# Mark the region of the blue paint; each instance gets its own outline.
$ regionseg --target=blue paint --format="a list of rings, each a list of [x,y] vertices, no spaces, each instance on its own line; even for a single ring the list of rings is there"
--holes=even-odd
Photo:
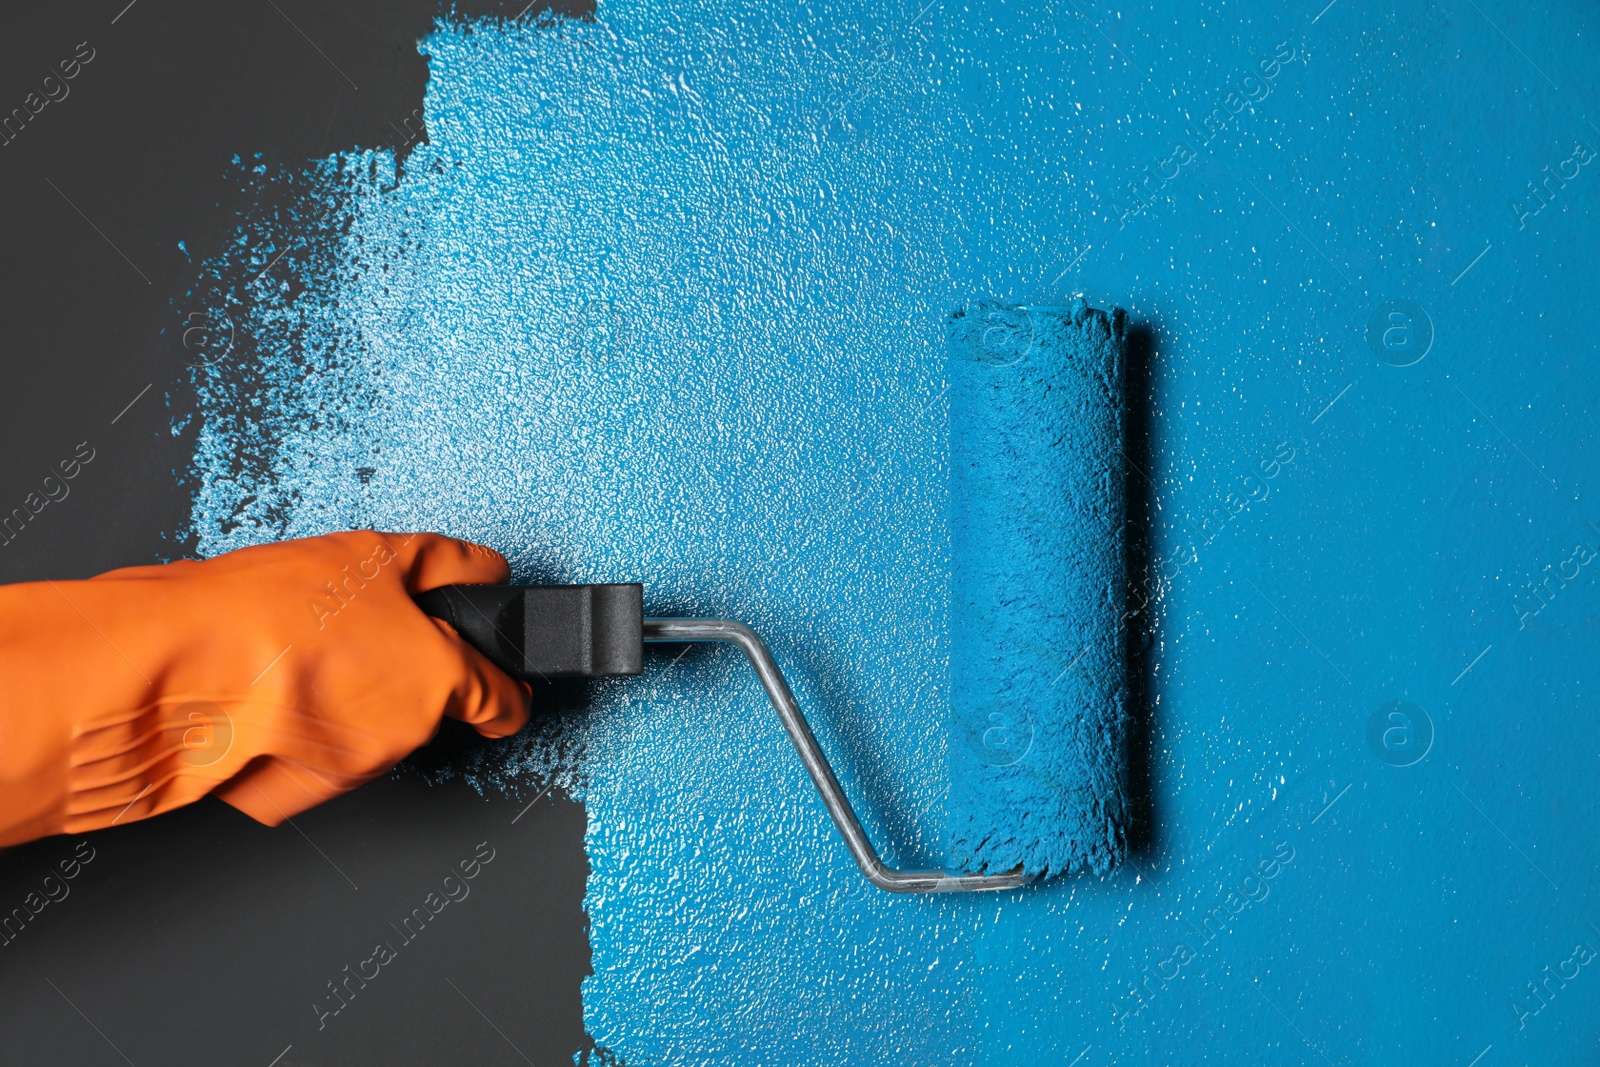
[[[1004,302],[978,301],[953,313],[947,322],[949,387],[951,594],[949,614],[951,721],[948,755],[950,786],[945,818],[954,868],[1003,872],[1020,866],[1041,877],[1088,869],[1103,875],[1123,856],[1130,808],[1125,794],[1126,674],[1123,437],[1125,315],[1091,310],[1081,298],[1069,308],[1017,308]]]
[[[726,655],[691,656],[603,693],[595,715],[570,731],[590,816],[592,977],[583,993],[590,1032],[632,1062],[1200,1063],[1471,1063],[1576,1062],[1592,1047],[1600,979],[1589,967],[1535,995],[1580,943],[1600,949],[1595,860],[1596,689],[1593,471],[1600,392],[1592,327],[1600,171],[1570,164],[1576,140],[1594,148],[1593,11],[1583,5],[1225,6],[909,8],[893,14],[706,3],[685,10],[607,6],[604,26],[442,31],[430,39],[429,133],[397,183],[384,156],[356,156],[315,169],[306,194],[341,206],[320,240],[243,251],[317,283],[240,299],[234,326],[256,360],[206,372],[195,523],[205,550],[352,523],[441,528],[507,548],[521,578],[644,579],[653,610],[746,617],[769,638],[878,839],[899,863],[940,861],[950,646],[942,315],[973,294],[1055,305],[1079,290],[1155,331],[1151,464],[1153,573],[1135,586],[1152,619],[1154,844],[1112,873],[984,901],[888,899],[854,873],[746,669]],[[1435,734],[1426,757],[1406,767],[1368,744],[1369,718],[1399,700],[1423,709]],[[1403,300],[1427,314],[1397,325],[1432,344],[1419,362],[1367,342],[1372,313]],[[250,396],[282,399],[264,423]]]

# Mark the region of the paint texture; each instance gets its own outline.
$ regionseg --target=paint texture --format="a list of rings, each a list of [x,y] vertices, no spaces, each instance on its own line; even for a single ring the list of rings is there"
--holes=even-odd
[[[748,669],[730,649],[651,658],[643,678],[598,687],[590,708],[462,768],[482,787],[564,774],[587,803],[593,974],[583,989],[588,1030],[630,1064],[1471,1063],[1576,1062],[1591,1051],[1600,980],[1586,964],[1551,996],[1529,989],[1584,942],[1600,950],[1594,856],[1596,719],[1594,463],[1600,390],[1592,325],[1600,172],[1587,162],[1596,13],[1585,5],[1269,5],[804,7],[695,0],[679,7],[603,4],[597,24],[443,26],[429,39],[428,138],[404,162],[357,150],[304,171],[242,176],[298,192],[242,226],[240,250],[216,265],[215,306],[230,309],[234,351],[200,367],[194,532],[203,552],[352,525],[441,530],[502,547],[520,580],[643,580],[650,612],[739,617],[766,637],[875,839],[895,864],[943,865],[952,651],[945,316],[970,298],[1125,307],[1147,340],[1130,348],[1129,444],[1149,439],[1128,505],[1147,558],[1127,593],[1150,665],[1143,711],[1130,704],[1148,817],[1119,868],[982,900],[892,898],[855,872]],[[1369,723],[1398,700],[1428,715],[1426,756],[1399,766],[1422,721]]]
[[[1126,699],[1123,433],[1125,314],[1090,310],[1082,299],[1070,307],[1038,308],[978,300],[952,314],[946,324],[949,381],[951,594],[949,618],[951,695],[950,792],[945,815],[954,868],[1004,872],[1018,867],[1040,876],[1087,870],[1103,874],[1123,856],[1129,811],[1125,793]]]

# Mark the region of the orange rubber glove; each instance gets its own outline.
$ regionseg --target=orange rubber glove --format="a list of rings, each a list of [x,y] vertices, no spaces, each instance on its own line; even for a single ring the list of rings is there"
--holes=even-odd
[[[512,735],[527,720],[529,692],[415,604],[412,595],[447,584],[505,582],[510,574],[504,558],[489,549],[434,534],[350,532],[238,550],[212,559],[121,569],[88,580],[0,585],[0,846],[58,833],[76,833],[166,812],[210,793],[269,826],[377,777],[433,736],[445,714],[467,722],[489,737]]]

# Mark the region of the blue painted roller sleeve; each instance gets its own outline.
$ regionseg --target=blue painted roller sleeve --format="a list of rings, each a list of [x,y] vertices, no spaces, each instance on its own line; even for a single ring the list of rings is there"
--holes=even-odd
[[[1126,683],[1123,434],[1125,313],[1093,311],[1081,300],[1069,308],[1020,308],[996,301],[975,301],[951,316],[947,324],[950,395],[951,681],[950,792],[946,827],[955,863],[963,868],[1053,874],[1089,869],[1103,874],[1123,855],[1129,806],[1125,795]]]

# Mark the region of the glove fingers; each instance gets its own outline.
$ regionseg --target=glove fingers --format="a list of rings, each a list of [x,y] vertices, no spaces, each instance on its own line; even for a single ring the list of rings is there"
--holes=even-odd
[[[509,565],[501,554],[484,546],[434,533],[418,533],[409,535],[391,534],[384,535],[405,575],[405,590],[412,596],[441,586],[455,584],[494,584],[508,582],[510,575]]]
[[[439,620],[433,620],[457,647],[462,657],[460,683],[447,702],[443,714],[472,725],[485,737],[496,738],[507,737],[519,731],[529,719],[532,689],[525,683],[512,679],[474,648],[460,639],[449,625]]]
[[[460,681],[446,703],[444,714],[474,726],[484,737],[501,738],[518,732],[528,720],[532,690],[524,683],[513,680],[465,641],[447,623],[433,619],[440,631],[446,635],[461,657]],[[476,544],[431,533],[411,534],[399,551],[407,569],[407,591],[412,595],[448,584],[488,584],[508,582],[511,574],[506,560],[497,552]]]

